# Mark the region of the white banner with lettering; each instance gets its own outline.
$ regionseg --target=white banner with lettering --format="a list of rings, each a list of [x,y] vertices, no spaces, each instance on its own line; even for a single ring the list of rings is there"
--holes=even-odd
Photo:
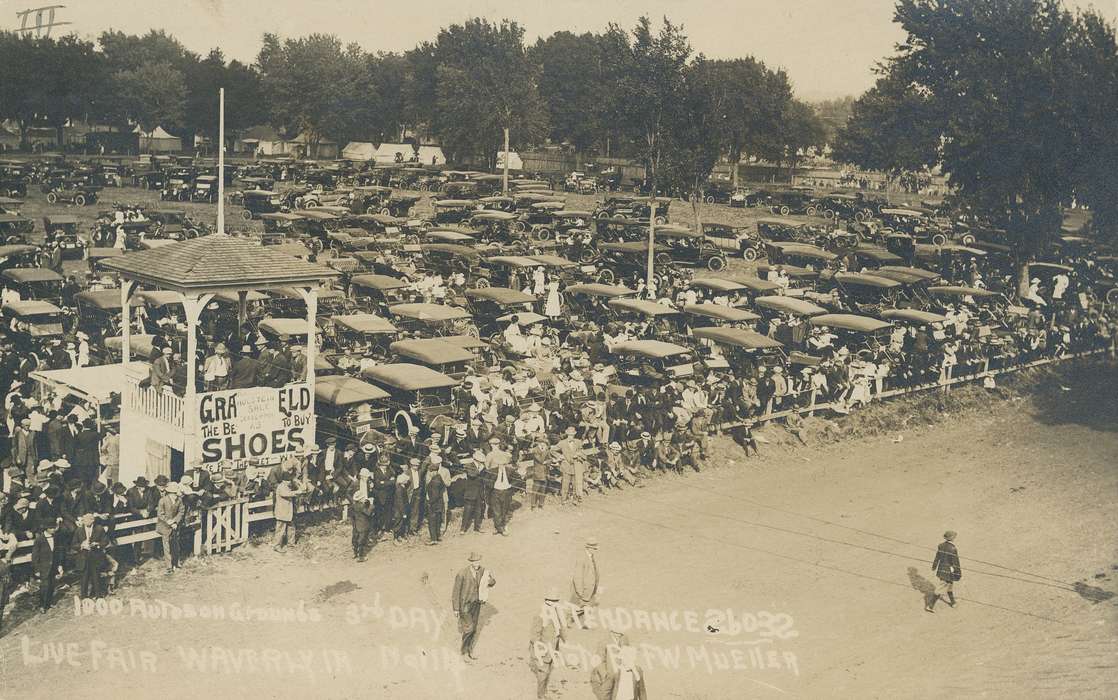
[[[202,464],[215,464],[221,462],[245,464],[263,464],[277,462],[288,454],[304,454],[314,443],[314,405],[309,384],[301,383],[278,388],[257,387],[205,393],[198,396],[197,433],[198,453]]]

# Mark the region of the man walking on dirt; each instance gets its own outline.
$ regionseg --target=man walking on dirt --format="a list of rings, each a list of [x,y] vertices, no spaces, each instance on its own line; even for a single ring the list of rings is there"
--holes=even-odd
[[[457,573],[452,594],[452,608],[455,616],[458,620],[459,628],[462,638],[460,654],[470,660],[476,660],[473,651],[477,636],[481,605],[488,599],[489,588],[495,585],[495,579],[489,571],[481,566],[481,556],[476,552],[471,552],[468,565]]]
[[[944,533],[944,541],[938,547],[932,566],[939,581],[934,590],[929,596],[924,609],[929,612],[934,612],[935,603],[946,593],[948,605],[954,607],[956,602],[953,592],[953,583],[961,578],[961,569],[957,549],[953,542],[957,534],[950,530]]]

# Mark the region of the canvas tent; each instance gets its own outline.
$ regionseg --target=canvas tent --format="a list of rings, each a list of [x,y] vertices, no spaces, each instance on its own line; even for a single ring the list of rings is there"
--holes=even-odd
[[[376,151],[375,147],[372,143],[366,142],[349,142],[342,151],[341,156],[343,159],[355,161],[369,161],[374,160]]]
[[[133,133],[138,134],[139,148],[140,152],[158,153],[163,152],[177,152],[182,151],[182,142],[180,138],[172,135],[164,130],[161,126],[156,126],[151,132],[144,132],[138,125]]]
[[[412,144],[400,143],[382,143],[376,148],[375,161],[379,164],[392,164],[396,162],[396,154],[399,153],[402,157],[404,162],[415,162],[415,152]],[[418,163],[424,165],[442,165],[446,164],[446,159],[440,147],[423,145],[419,147]]]
[[[523,170],[524,168],[523,161],[517,152],[511,150],[508,152],[509,158],[509,170]],[[504,167],[505,152],[502,150],[497,152],[496,157],[496,166],[499,171]]]

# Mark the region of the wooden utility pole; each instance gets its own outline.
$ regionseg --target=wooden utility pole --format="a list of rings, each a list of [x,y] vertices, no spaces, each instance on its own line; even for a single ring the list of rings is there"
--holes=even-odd
[[[509,127],[504,127],[504,156],[503,179],[503,194],[508,197],[509,187]]]
[[[224,207],[224,154],[225,150],[224,133],[224,88],[219,88],[219,133],[218,156],[218,202],[217,225],[217,232],[221,234],[225,234]]]

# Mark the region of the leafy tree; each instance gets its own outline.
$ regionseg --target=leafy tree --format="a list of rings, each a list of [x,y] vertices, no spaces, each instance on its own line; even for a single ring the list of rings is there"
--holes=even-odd
[[[1028,248],[1036,252],[1060,228],[1061,208],[1077,198],[1101,207],[1104,226],[1112,214],[1104,210],[1118,193],[1112,166],[1116,139],[1114,119],[1118,89],[1113,29],[1093,11],[1073,15],[1056,0],[975,0],[961,4],[938,0],[899,0],[894,17],[909,36],[883,65],[878,85],[856,103],[852,120],[839,136],[837,154],[866,167],[911,167],[914,163],[941,164],[959,201],[977,211],[990,214]]]
[[[182,72],[168,62],[158,62],[120,71],[113,76],[113,82],[117,91],[117,97],[123,113],[129,120],[136,123],[145,131],[150,131],[161,125],[170,130],[178,130],[182,126],[185,115],[186,83]]]
[[[600,37],[590,33],[578,34],[562,31],[538,41],[531,51],[531,59],[541,66],[539,81],[539,92],[546,105],[550,127],[549,136],[553,142],[570,142],[578,153],[584,153],[605,137],[606,130],[602,124],[603,107],[611,87],[608,76],[608,67],[603,61],[603,44]]]
[[[31,127],[37,112],[36,97],[38,90],[37,84],[40,79],[38,72],[39,44],[33,39],[27,36],[20,36],[11,32],[0,32],[0,65],[4,66],[4,77],[0,82],[0,118],[14,120],[19,127],[21,146],[26,147],[28,142],[27,131]]]
[[[806,103],[798,100],[791,100],[786,105],[781,118],[778,138],[781,145],[781,153],[777,160],[778,165],[788,162],[793,170],[797,165],[801,152],[824,145],[826,136],[825,127],[813,108]]]
[[[523,41],[524,29],[514,22],[504,21],[496,25],[482,19],[472,19],[461,25],[453,25],[440,31],[435,46],[436,72],[434,129],[452,160],[481,156],[490,168],[495,166],[497,152],[503,145],[503,128],[509,128],[514,147],[538,142],[545,134],[546,114],[536,86],[537,68],[528,58]]]
[[[202,134],[214,141],[218,138],[219,88],[225,88],[225,125],[227,138],[235,138],[239,132],[266,121],[268,115],[260,77],[254,68],[234,60],[227,65],[220,49],[213,49],[207,57],[193,66],[187,74],[188,88],[185,107],[185,128],[189,134]]]
[[[626,68],[617,86],[619,94],[619,114],[645,164],[650,193],[655,196],[659,191],[658,184],[659,168],[670,143],[672,128],[678,124],[679,111],[685,95],[684,71],[691,54],[691,48],[681,26],[673,25],[665,18],[658,33],[654,33],[648,17],[641,17],[632,33]],[[654,287],[653,261],[654,221],[650,219],[647,270],[647,283],[650,289]]]

